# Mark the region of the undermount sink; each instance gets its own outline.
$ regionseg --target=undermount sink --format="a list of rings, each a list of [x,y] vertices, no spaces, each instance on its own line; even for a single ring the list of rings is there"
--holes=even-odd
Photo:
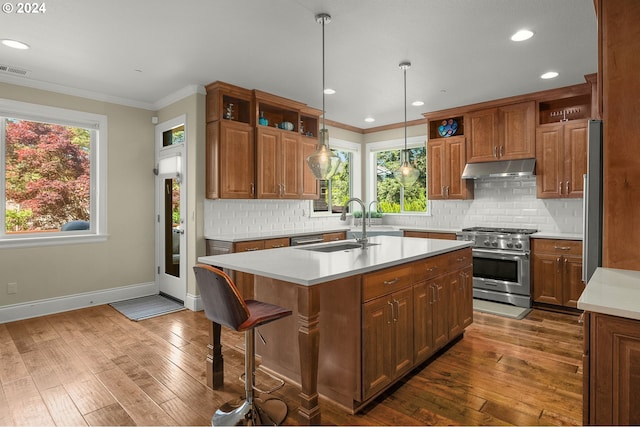
[[[344,243],[322,246],[300,246],[295,249],[299,249],[319,252],[323,252],[330,253],[328,252],[346,251],[354,249],[362,249],[362,244],[354,242],[344,242]],[[367,243],[365,248],[370,246],[379,245],[379,243]]]

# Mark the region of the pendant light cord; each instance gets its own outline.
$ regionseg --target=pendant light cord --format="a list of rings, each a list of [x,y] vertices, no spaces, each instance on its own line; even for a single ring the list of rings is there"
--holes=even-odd
[[[323,17],[322,20],[322,108],[323,112],[322,117],[322,130],[326,129],[325,124],[325,34],[324,32],[325,28],[325,24],[326,18]],[[324,137],[323,139],[323,145],[324,143]]]
[[[407,157],[407,100],[406,79],[406,72],[407,68],[405,66],[403,70],[404,72],[404,124],[404,128],[405,156],[405,161],[408,161]]]

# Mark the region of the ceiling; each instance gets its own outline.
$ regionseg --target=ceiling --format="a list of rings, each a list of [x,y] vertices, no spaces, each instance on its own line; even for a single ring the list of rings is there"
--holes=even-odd
[[[174,95],[219,80],[251,89],[258,89],[322,108],[322,27],[314,20],[317,13],[328,12],[333,20],[325,26],[326,85],[336,90],[336,94],[326,96],[326,119],[365,129],[404,121],[403,75],[398,63],[408,59],[413,65],[407,72],[407,101],[422,100],[425,104],[419,107],[407,106],[408,120],[423,118],[421,113],[585,82],[584,75],[597,72],[597,31],[593,0],[181,0],[58,0],[46,3],[46,12],[38,14],[1,13],[0,20],[0,39],[15,39],[31,45],[29,50],[15,50],[0,44],[0,64],[30,71],[26,77],[0,72],[0,81],[43,88],[155,110]],[[515,44],[509,36],[523,27],[535,32],[533,39]],[[556,79],[543,80],[538,76],[550,69],[559,73]],[[375,123],[364,123],[366,116],[375,117]]]

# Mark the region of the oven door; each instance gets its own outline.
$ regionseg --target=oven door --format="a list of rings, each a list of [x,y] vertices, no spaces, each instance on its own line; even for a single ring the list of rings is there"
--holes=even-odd
[[[529,253],[523,252],[502,250],[472,249],[473,257],[473,288],[482,289],[498,292],[530,296],[530,258]]]

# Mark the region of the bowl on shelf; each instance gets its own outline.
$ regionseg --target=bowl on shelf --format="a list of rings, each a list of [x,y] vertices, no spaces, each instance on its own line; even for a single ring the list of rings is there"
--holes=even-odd
[[[291,131],[295,128],[294,127],[293,123],[289,122],[283,122],[281,123],[280,124],[280,128],[286,130]]]

